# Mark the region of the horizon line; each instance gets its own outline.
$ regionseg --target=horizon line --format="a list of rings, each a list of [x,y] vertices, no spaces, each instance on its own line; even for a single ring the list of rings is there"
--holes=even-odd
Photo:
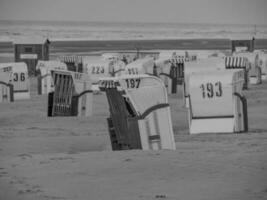
[[[263,24],[241,23],[225,23],[199,22],[171,22],[163,21],[165,22],[146,21],[142,21],[144,22],[138,21],[118,21],[100,20],[91,20],[93,21],[87,20],[54,20],[36,19],[30,19],[32,20],[26,19],[0,19],[0,21],[4,22],[5,21],[11,21],[16,22],[14,21],[23,22],[51,22],[58,23],[62,22],[77,23],[111,23],[120,24],[118,23],[127,24],[127,23],[134,24],[134,23],[141,24],[174,24],[193,25],[234,25],[253,26],[267,26],[267,24]]]

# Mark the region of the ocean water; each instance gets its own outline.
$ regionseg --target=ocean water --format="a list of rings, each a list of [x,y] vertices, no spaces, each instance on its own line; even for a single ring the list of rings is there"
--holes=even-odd
[[[253,37],[260,38],[267,38],[267,25],[232,25],[220,24],[222,25],[214,24],[192,24],[170,23],[141,23],[99,22],[65,22],[37,21],[0,21],[0,41],[10,41],[28,38],[49,38],[52,40],[101,40],[124,39],[180,39],[203,38],[249,38]]]

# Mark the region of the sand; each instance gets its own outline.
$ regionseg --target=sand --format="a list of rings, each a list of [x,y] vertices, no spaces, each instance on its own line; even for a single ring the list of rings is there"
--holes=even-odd
[[[169,95],[177,151],[145,151],[137,150],[112,152],[108,135],[106,119],[109,115],[108,106],[105,94],[94,95],[93,109],[94,115],[90,117],[62,117],[46,118],[47,96],[36,96],[36,79],[31,79],[32,95],[31,100],[23,100],[12,103],[0,103],[0,200],[77,200],[96,199],[107,200],[114,199],[118,200],[133,199],[148,200],[153,199],[210,200],[221,199],[246,200],[267,199],[267,87],[267,82],[257,86],[251,86],[246,93],[248,100],[249,132],[241,134],[212,134],[188,135],[187,112],[183,105],[181,95]]]

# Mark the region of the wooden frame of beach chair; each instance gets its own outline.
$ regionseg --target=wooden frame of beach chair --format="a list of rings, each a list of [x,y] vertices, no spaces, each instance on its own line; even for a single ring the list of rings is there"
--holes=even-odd
[[[47,61],[39,60],[36,67],[37,75],[37,93],[40,95],[47,94],[53,90],[53,84],[51,74],[51,70],[67,70],[67,68],[66,64],[60,61]]]
[[[92,106],[93,96],[91,88],[91,82],[90,77],[86,74],[81,73],[62,70],[52,70],[51,73],[53,78],[54,84],[54,91],[48,94],[48,116],[92,116]]]
[[[153,150],[164,149],[175,149],[175,145],[172,127],[172,124],[166,89],[162,81],[158,78],[154,76],[142,75],[124,75],[124,76],[113,78],[105,78],[100,80],[100,89],[106,92],[110,110],[110,116],[108,119],[109,132],[113,151],[114,150],[133,149]]]

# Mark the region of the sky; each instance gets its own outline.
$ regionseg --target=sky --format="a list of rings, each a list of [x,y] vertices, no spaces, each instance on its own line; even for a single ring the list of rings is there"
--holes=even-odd
[[[0,20],[35,20],[58,21],[96,21],[119,22],[159,22],[182,23],[201,23],[236,24],[262,24],[267,25],[267,0],[0,0]]]

